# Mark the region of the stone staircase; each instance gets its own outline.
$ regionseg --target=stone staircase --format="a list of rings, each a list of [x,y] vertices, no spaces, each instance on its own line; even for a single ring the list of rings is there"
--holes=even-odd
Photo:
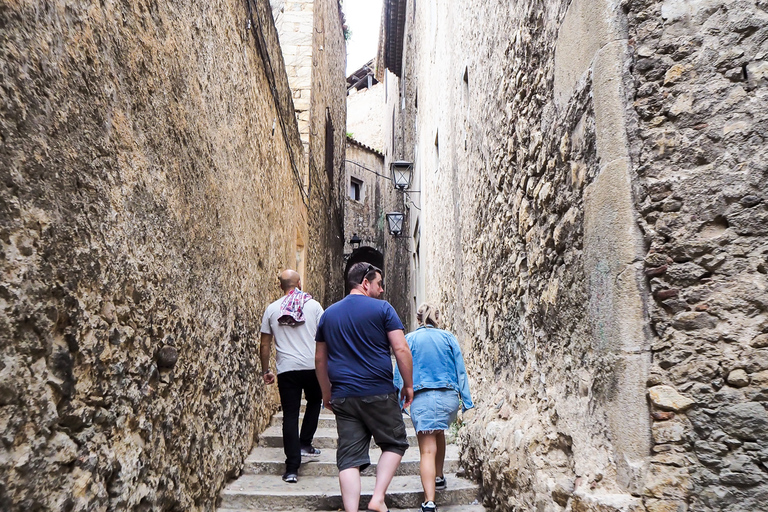
[[[272,419],[271,426],[262,433],[256,446],[245,462],[242,475],[225,487],[221,494],[220,512],[271,511],[335,511],[343,509],[335,462],[337,437],[334,415],[323,408],[313,445],[323,453],[317,458],[304,461],[299,471],[299,483],[289,484],[282,481],[281,476],[284,471],[284,455],[282,447],[282,412],[278,412]],[[388,490],[387,503],[391,512],[406,510],[417,511],[424,497],[419,476],[419,455],[416,436],[409,418],[405,416],[410,445]],[[459,466],[458,446],[448,444],[446,452],[445,472],[448,488],[442,491],[437,491],[436,500],[439,512],[485,512],[484,508],[479,504],[479,487],[469,480],[455,476]],[[364,511],[373,491],[376,464],[381,452],[372,442],[371,451],[371,466],[362,472],[362,493],[359,510]]]

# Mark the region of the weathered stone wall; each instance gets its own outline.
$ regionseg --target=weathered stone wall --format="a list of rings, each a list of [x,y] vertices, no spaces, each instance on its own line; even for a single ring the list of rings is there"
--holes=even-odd
[[[668,1],[631,3],[628,12],[636,97],[631,106],[638,122],[631,132],[634,163],[637,169],[636,202],[649,250],[644,262],[653,297],[648,303],[655,340],[649,385],[654,405],[659,404],[653,425],[654,451],[647,497],[674,503],[677,507],[648,509],[658,510],[712,510],[768,510],[768,278],[768,197],[768,3],[763,1],[721,2]],[[677,404],[664,403],[661,391],[681,393]],[[671,413],[660,409],[686,409]]]
[[[0,250],[3,264],[0,280],[0,509],[12,510],[210,510],[227,475],[238,471],[257,431],[264,427],[276,403],[275,390],[265,391],[258,376],[257,336],[262,308],[278,295],[276,272],[296,263],[296,235],[307,227],[292,159],[303,165],[300,139],[267,0],[252,1],[252,17],[244,0],[210,2],[6,3],[0,9],[0,137]]]
[[[305,285],[310,292],[321,298],[321,302],[325,307],[342,298],[344,289],[343,280],[343,247],[344,243],[343,222],[344,185],[345,175],[344,166],[346,110],[346,83],[344,74],[346,62],[346,43],[343,35],[341,13],[338,0],[315,0],[313,6],[314,18],[309,126],[310,130],[308,159],[309,185],[309,204],[311,211],[319,213],[309,217],[309,249]]]
[[[437,4],[416,4],[415,13],[409,12],[403,80],[389,82],[388,95],[396,113],[395,148],[401,138],[404,152],[414,151],[420,190],[421,211],[411,210],[411,229],[420,228],[420,264],[424,282],[424,299],[440,304],[449,328],[461,339],[472,376],[472,392],[479,407],[464,432],[464,463],[484,483],[488,505],[497,510],[561,510],[595,500],[642,506],[627,488],[642,476],[626,474],[644,469],[634,450],[649,452],[650,434],[642,368],[634,376],[633,412],[618,400],[617,386],[626,375],[625,350],[611,325],[598,337],[588,309],[593,287],[609,294],[613,277],[626,267],[623,254],[596,255],[585,250],[586,203],[604,163],[597,155],[596,117],[591,74],[582,69],[560,103],[555,104],[554,83],[557,33],[568,6],[566,2],[501,2],[490,5],[468,5],[460,10]],[[644,437],[629,441],[611,416],[613,411],[638,415],[645,423]],[[593,305],[613,315],[610,297]],[[595,266],[603,270],[602,281],[591,281]],[[632,208],[631,195],[624,195],[625,208]],[[627,272],[636,297],[639,286]],[[411,110],[415,118],[400,115]]]
[[[347,132],[352,134],[354,139],[381,152],[386,146],[384,136],[384,122],[382,118],[385,108],[384,84],[379,82],[371,87],[358,90],[354,88],[350,89],[347,99]]]
[[[643,2],[636,4],[591,0],[529,1],[450,4],[428,1],[407,5],[402,80],[387,73],[387,158],[413,155],[421,210],[410,210],[416,297],[439,303],[463,344],[478,407],[463,432],[465,465],[483,482],[488,505],[497,510],[759,510],[765,506],[766,354],[766,143],[766,7],[764,2]]]
[[[357,234],[362,240],[362,245],[369,245],[382,252],[384,248],[385,241],[386,225],[385,211],[388,205],[383,204],[387,190],[387,186],[391,187],[391,181],[385,177],[384,164],[384,156],[353,140],[347,137],[346,159],[345,163],[347,195],[345,199],[344,221],[345,243],[345,253],[350,253],[353,249],[348,243],[353,234]],[[360,200],[356,200],[351,197],[349,192],[350,184],[352,178],[359,180],[362,184]]]

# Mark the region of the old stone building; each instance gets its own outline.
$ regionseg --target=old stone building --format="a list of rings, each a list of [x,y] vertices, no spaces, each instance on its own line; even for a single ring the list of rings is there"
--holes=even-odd
[[[352,74],[347,77],[347,133],[357,141],[369,146],[379,152],[383,152],[385,145],[383,116],[385,109],[384,84],[379,82],[375,77],[373,59],[371,61]]]
[[[280,295],[275,276],[285,266],[305,267],[307,288],[325,304],[339,295],[339,285],[329,282],[330,269],[341,267],[340,215],[344,125],[344,49],[337,2],[327,2],[315,10],[315,20],[326,28],[313,31],[321,79],[311,101],[309,124],[321,133],[304,155],[290,85],[267,0],[222,0],[210,2],[6,3],[0,11],[0,205],[0,272],[0,509],[9,510],[211,510],[224,481],[239,470],[257,432],[263,430],[277,404],[276,390],[262,386],[257,351],[260,319],[265,305]]]
[[[463,461],[486,489],[486,505],[496,510],[765,511],[768,494],[768,380],[767,182],[768,178],[768,8],[764,1],[664,1],[616,2],[609,0],[457,2],[386,0],[377,72],[386,89],[386,160],[413,160],[419,209],[408,210],[415,298],[439,303],[464,349],[478,408],[465,419]]]

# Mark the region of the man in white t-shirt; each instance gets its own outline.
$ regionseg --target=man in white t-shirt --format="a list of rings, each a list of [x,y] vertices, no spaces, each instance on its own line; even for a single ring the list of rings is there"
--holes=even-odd
[[[264,314],[261,327],[260,356],[264,383],[271,384],[277,381],[283,412],[283,441],[286,458],[286,469],[282,479],[289,483],[296,483],[302,456],[315,457],[321,453],[311,445],[317,428],[319,415],[322,403],[322,393],[315,372],[315,336],[319,320],[324,311],[321,305],[301,290],[301,278],[295,270],[286,269],[279,277],[284,296],[268,306]],[[276,346],[276,378],[269,366],[272,338]],[[307,401],[303,422],[299,433],[299,416],[302,391]]]

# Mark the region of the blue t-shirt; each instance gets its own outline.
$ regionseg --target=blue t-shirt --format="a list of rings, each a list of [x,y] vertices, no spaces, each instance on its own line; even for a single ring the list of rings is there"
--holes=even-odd
[[[326,343],[328,356],[328,373],[332,388],[332,398],[355,397],[383,394],[394,392],[392,361],[387,333],[398,329],[402,330],[403,326],[393,307],[385,301],[358,294],[350,294],[340,301],[327,308],[319,322],[315,340]]]

